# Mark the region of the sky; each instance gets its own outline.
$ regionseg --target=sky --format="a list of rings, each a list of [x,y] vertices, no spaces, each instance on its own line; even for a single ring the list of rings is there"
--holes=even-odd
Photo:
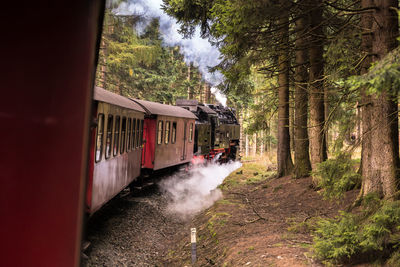
[[[161,8],[162,0],[129,0],[124,2],[115,10],[117,14],[122,14],[126,15],[131,14],[139,14],[145,16],[145,23],[137,25],[139,33],[143,30],[151,18],[158,17],[160,21],[160,29],[164,45],[169,46],[180,46],[186,62],[188,65],[191,61],[197,67],[199,67],[204,79],[213,86],[217,85],[221,82],[223,78],[222,74],[218,73],[213,74],[208,71],[208,67],[212,67],[218,64],[220,60],[220,54],[217,48],[212,46],[207,39],[201,39],[198,28],[195,34],[191,39],[184,39],[183,36],[178,33],[179,26],[175,19],[165,14]],[[210,89],[216,96],[217,100],[226,106],[226,97],[222,94],[214,87]]]

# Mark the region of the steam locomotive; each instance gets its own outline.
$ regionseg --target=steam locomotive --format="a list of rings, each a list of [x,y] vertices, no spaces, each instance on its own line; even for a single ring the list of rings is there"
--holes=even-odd
[[[194,158],[195,162],[212,159],[217,155],[221,155],[221,160],[235,160],[238,155],[238,149],[240,137],[240,126],[236,118],[235,111],[234,109],[220,105],[206,104],[199,103],[197,100],[177,100],[176,105],[189,110],[197,116],[195,131]]]
[[[214,159],[218,155],[220,161],[227,161],[231,159],[236,159],[240,127],[236,119],[233,109],[218,105],[204,104],[199,103],[195,100],[178,100],[176,106],[167,105],[143,100],[129,99],[97,87],[94,92],[94,104],[93,119],[95,123],[91,133],[91,144],[86,196],[86,209],[88,213],[92,214],[141,175],[169,168],[191,163],[195,164],[202,163]]]

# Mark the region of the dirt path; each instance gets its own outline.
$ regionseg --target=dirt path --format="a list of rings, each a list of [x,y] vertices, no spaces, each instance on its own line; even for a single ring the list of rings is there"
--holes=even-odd
[[[197,238],[198,260],[195,266],[321,266],[312,259],[310,252],[311,240],[310,229],[317,217],[333,217],[342,209],[352,202],[357,192],[348,192],[345,202],[339,203],[322,200],[321,196],[310,187],[312,179],[308,178],[295,180],[288,177],[277,179],[268,178],[270,174],[262,163],[248,162],[240,169],[233,172],[220,187],[224,196],[211,207],[190,218],[183,219],[167,212],[167,207],[172,197],[162,192],[156,186],[135,196],[129,195],[118,197],[96,214],[89,224],[88,238],[92,245],[87,253],[89,258],[84,261],[84,266],[191,266],[190,228],[195,227],[198,233]]]
[[[226,179],[222,187],[224,197],[209,209],[196,216],[190,224],[198,229],[198,261],[195,266],[321,266],[312,259],[310,252],[311,241],[310,228],[317,217],[334,217],[340,209],[351,203],[358,192],[353,191],[348,193],[345,201],[339,204],[334,202],[324,201],[318,193],[311,188],[311,178],[300,179],[296,180],[286,177],[275,179],[266,179],[267,173],[260,172],[260,167],[253,163],[247,163],[239,170]],[[181,242],[170,250],[168,259],[165,264],[169,266],[190,266],[190,245],[187,237],[185,242]]]

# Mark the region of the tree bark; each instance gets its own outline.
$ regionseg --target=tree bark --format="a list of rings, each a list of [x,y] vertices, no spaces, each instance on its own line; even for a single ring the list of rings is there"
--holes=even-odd
[[[288,35],[289,25],[289,19],[287,9],[283,8],[281,17],[279,21],[280,33],[281,45],[279,52],[278,62],[279,66],[278,85],[279,85],[278,92],[278,100],[279,104],[278,111],[278,147],[277,151],[278,173],[278,177],[285,176],[291,174],[293,167],[290,151],[289,117],[289,41]]]
[[[264,154],[265,149],[264,140],[264,130],[261,130],[260,135],[261,142],[260,147],[260,155],[263,156]]]
[[[290,91],[289,92],[289,128],[290,140],[290,144],[291,152],[294,152],[295,144],[295,133],[294,135],[295,127],[295,107],[294,96],[294,92]]]
[[[253,139],[252,137],[253,143],[252,152],[253,156],[256,156],[257,152],[257,134],[255,133],[253,133]]]
[[[310,13],[310,21],[311,27],[309,55],[310,63],[309,81],[310,89],[310,126],[309,130],[311,163],[312,169],[315,169],[317,164],[327,160],[326,143],[324,132],[324,122],[325,118],[324,111],[324,88],[323,84],[324,72],[323,47],[324,35],[322,25],[323,18],[322,17],[323,5],[322,0],[310,0],[310,8],[312,9]]]
[[[245,155],[248,156],[249,154],[249,141],[248,134],[245,134]]]
[[[194,99],[194,94],[192,86],[189,84],[188,87],[187,91],[188,97],[189,100]],[[191,79],[192,63],[190,63],[188,67],[188,72],[187,79],[188,83],[190,83]]]
[[[239,116],[240,132],[240,141],[239,145],[240,149],[240,153],[242,156],[244,151],[243,148],[244,140],[243,136],[244,138],[243,129],[243,119],[245,112],[244,113],[244,109],[243,107],[239,113],[238,111]]]
[[[397,182],[399,164],[397,96],[394,89],[390,87],[388,88],[383,88],[382,92],[368,96],[364,90],[362,91],[363,121],[362,166],[362,196],[374,192],[387,199],[392,198],[398,189]],[[382,0],[380,1],[362,0],[362,7],[368,7],[373,6],[377,7],[371,15],[363,14],[361,22],[363,29],[372,29],[372,35],[364,34],[362,41],[362,45],[366,52],[372,52],[372,57],[363,63],[363,72],[366,73],[370,62],[380,60],[389,52],[397,46],[398,26],[397,13],[395,10],[399,3],[395,0]]]
[[[309,154],[309,144],[307,123],[308,117],[308,97],[307,84],[308,80],[307,63],[307,43],[305,38],[306,22],[306,18],[302,17],[296,21],[296,30],[297,34],[296,43],[296,52],[295,54],[296,58],[295,81],[295,117],[294,140],[295,138],[294,154],[295,160],[294,177],[297,178],[305,177],[309,175],[311,170],[311,166]]]

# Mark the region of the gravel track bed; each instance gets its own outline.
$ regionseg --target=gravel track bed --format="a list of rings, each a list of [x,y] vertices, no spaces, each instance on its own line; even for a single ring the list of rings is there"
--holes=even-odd
[[[160,192],[156,184],[134,195],[128,194],[121,194],[106,205],[91,218],[88,223],[86,238],[91,244],[85,253],[88,257],[82,260],[82,266],[163,266],[163,260],[168,253],[177,236],[182,236],[182,231],[188,231],[188,223],[181,218],[167,214],[165,210],[168,203],[168,195]]]

